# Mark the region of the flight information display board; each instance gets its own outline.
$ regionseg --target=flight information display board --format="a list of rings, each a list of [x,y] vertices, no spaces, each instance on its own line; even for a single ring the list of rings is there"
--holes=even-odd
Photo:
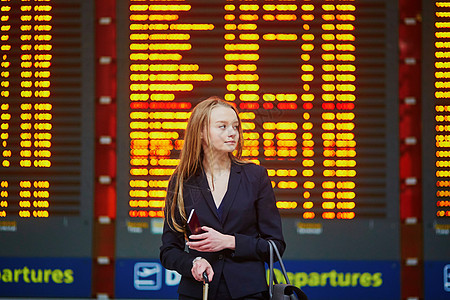
[[[450,1],[423,1],[423,47],[422,106],[423,150],[422,172],[423,192],[423,225],[425,272],[425,296],[429,299],[447,299],[450,293],[450,261],[449,257],[450,249],[450,144],[450,48]]]
[[[397,29],[396,4],[386,0],[346,1],[129,1],[118,5],[118,158],[119,163],[117,217],[117,256],[124,257],[158,256],[159,236],[139,237],[144,232],[160,233],[162,212],[168,179],[177,164],[189,112],[199,101],[215,94],[235,104],[243,121],[245,150],[243,157],[267,167],[277,198],[277,205],[285,223],[286,235],[309,244],[299,249],[295,246],[287,250],[287,257],[301,257],[374,258],[398,257],[398,110]],[[372,254],[371,245],[377,238],[384,249]],[[313,250],[319,245],[333,245],[318,252]],[[129,247],[135,242],[146,247]]]
[[[84,1],[37,1],[2,1],[0,5],[1,14],[0,21],[0,94],[0,238],[2,242],[0,257],[91,257],[93,185],[93,107],[94,103],[93,84],[94,57],[93,38],[93,5]]]
[[[448,45],[450,41],[450,1],[434,1],[424,5],[426,15],[424,31],[435,33],[424,36],[424,57],[426,62],[424,66],[427,76],[423,76],[423,121],[424,135],[423,171],[424,189],[423,204],[424,222],[426,233],[424,237],[433,243],[423,242],[427,250],[426,255],[430,255],[430,258],[448,258],[448,251],[442,251],[444,246],[450,251],[449,239],[450,235],[450,174],[449,170],[450,162],[450,71],[450,51]],[[431,245],[437,242],[440,246],[436,247]]]

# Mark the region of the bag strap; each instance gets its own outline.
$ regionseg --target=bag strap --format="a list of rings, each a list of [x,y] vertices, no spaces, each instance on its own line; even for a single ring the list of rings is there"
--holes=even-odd
[[[270,251],[271,255],[272,263],[272,274],[273,272],[273,251],[274,251],[277,257],[279,263],[281,267],[283,275],[285,279],[287,284],[290,284],[290,282],[283,262],[280,254],[274,241],[270,240],[268,241],[270,247],[271,245],[272,250]],[[276,278],[275,279],[276,281]]]
[[[283,262],[280,254],[274,241],[268,239],[270,256],[269,263],[269,295],[271,300],[275,295],[278,297],[281,295],[290,295],[289,298],[292,299],[298,299],[298,295],[300,298],[300,300],[308,300],[306,294],[299,288],[295,286],[291,285]],[[283,275],[286,281],[286,284],[278,284],[276,277],[275,278],[273,263],[274,265],[274,252],[282,269]],[[274,282],[277,284],[276,287],[274,286]]]
[[[270,254],[269,263],[269,295],[271,300],[273,296],[273,282],[274,276],[273,265],[274,261],[273,252],[273,247],[269,240],[269,256]]]
[[[274,241],[270,240],[268,240],[269,248],[269,252],[270,256],[269,261],[269,293],[270,299],[272,299],[274,290],[274,281],[277,285],[278,281],[274,273],[274,256],[276,255],[277,258],[282,270],[282,272],[287,284],[290,284],[290,282],[283,262],[280,254]]]

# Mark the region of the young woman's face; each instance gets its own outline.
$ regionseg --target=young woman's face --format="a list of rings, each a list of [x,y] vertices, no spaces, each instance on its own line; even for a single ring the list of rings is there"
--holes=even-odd
[[[209,140],[213,149],[220,152],[233,152],[236,148],[239,138],[239,123],[238,119],[234,110],[230,108],[222,106],[219,106],[214,108],[211,112],[209,128]],[[204,127],[202,137],[203,144],[205,147],[208,143],[206,138],[207,134],[206,128]]]

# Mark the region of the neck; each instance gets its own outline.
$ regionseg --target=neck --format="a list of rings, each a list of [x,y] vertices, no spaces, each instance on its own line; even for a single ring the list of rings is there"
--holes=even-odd
[[[226,152],[224,155],[216,156],[209,155],[205,155],[203,161],[203,165],[206,173],[209,174],[215,175],[216,174],[220,174],[226,172],[230,170],[231,161]]]

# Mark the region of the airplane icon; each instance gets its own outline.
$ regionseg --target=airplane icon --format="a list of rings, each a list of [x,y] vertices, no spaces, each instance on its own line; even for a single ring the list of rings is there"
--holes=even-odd
[[[158,272],[158,268],[156,267],[151,268],[145,267],[141,267],[143,268],[137,271],[137,275],[140,277],[148,277],[157,273]]]
[[[144,263],[146,262],[140,262],[135,264],[134,271],[134,287],[138,290],[157,290],[161,289],[162,283],[162,266],[158,263],[150,262]]]

